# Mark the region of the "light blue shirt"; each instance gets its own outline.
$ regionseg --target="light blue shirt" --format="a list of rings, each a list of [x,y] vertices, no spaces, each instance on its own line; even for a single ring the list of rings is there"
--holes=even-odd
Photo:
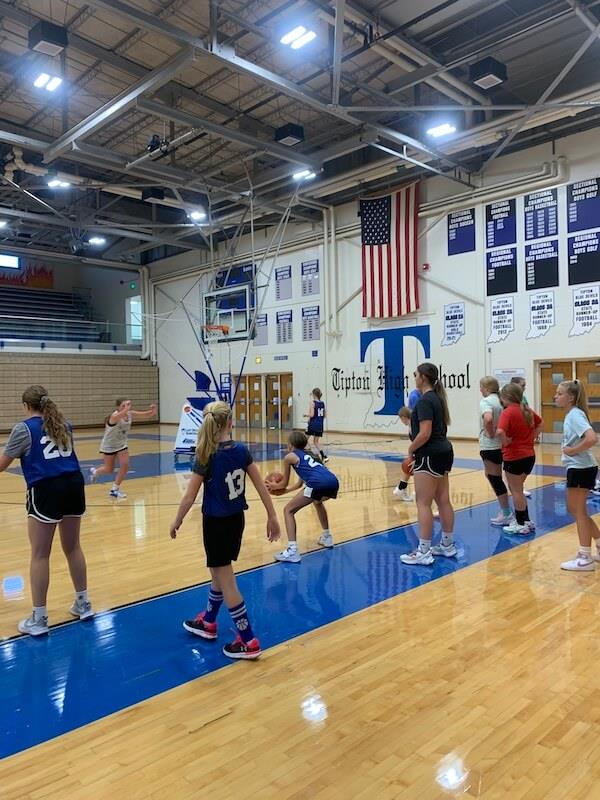
[[[488,412],[492,413],[493,425],[495,431],[502,410],[502,406],[497,394],[490,394],[480,399],[480,423],[479,446],[482,451],[502,449],[501,440],[497,437],[489,437],[485,428],[484,419],[484,415]]]
[[[581,442],[587,430],[592,428],[590,421],[581,409],[574,407],[567,414],[564,420],[562,446],[576,446]],[[562,454],[562,463],[568,468],[585,469],[597,466],[597,461],[591,449],[587,449],[577,454],[569,456]]]

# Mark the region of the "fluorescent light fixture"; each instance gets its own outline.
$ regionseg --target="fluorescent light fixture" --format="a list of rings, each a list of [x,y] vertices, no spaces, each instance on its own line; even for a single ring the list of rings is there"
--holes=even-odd
[[[20,268],[20,257],[2,253],[0,253],[0,268],[16,269]]]
[[[49,81],[51,77],[48,73],[42,72],[38,76],[34,82],[34,86],[37,88],[44,88]]]
[[[88,244],[95,246],[100,246],[105,244],[107,240],[103,237],[97,236],[93,236],[88,240]]]
[[[6,227],[7,225],[7,221],[5,220],[0,220],[0,229],[2,229]]]
[[[285,45],[289,45],[297,39],[304,35],[307,31],[305,27],[300,25],[296,27],[290,31],[280,38],[280,43]]]
[[[69,182],[61,180],[55,176],[48,179],[47,184],[49,188],[67,188],[71,185]]]
[[[428,129],[427,134],[436,138],[454,133],[456,131],[456,127],[449,123],[444,123]]]
[[[195,222],[201,221],[206,219],[206,214],[204,211],[200,210],[194,210],[189,213],[189,218]]]
[[[62,78],[57,76],[53,76],[47,83],[45,87],[48,92],[54,92],[62,83]]]
[[[293,174],[293,179],[297,181],[310,180],[316,177],[316,173],[308,169],[305,169]]]
[[[305,45],[312,41],[316,38],[316,33],[313,31],[308,31],[298,38],[294,40],[291,44],[291,49],[299,49]]]

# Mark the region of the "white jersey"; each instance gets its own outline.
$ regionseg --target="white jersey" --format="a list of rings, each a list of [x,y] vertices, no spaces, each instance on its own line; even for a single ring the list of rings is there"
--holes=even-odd
[[[132,422],[131,416],[128,417],[114,424],[106,423],[104,435],[100,447],[100,452],[104,454],[112,454],[125,449],[128,447],[128,435]]]

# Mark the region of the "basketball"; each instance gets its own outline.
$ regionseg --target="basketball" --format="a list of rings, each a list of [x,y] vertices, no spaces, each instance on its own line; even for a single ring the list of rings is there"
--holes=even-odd
[[[414,467],[414,456],[409,456],[403,460],[401,464],[401,468],[405,475],[411,475]]]
[[[277,496],[285,493],[286,487],[283,486],[280,488],[275,487],[268,485],[274,483],[282,483],[284,478],[283,474],[279,472],[273,472],[265,475],[265,483],[268,489],[270,494]]]

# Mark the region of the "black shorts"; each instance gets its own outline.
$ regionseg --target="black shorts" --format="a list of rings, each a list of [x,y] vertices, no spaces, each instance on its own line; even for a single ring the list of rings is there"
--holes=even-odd
[[[415,456],[413,474],[419,472],[425,472],[437,477],[442,477],[451,471],[453,464],[454,454],[452,449],[447,452],[420,456]]]
[[[128,450],[128,446],[123,447],[119,449],[120,450],[112,451],[104,451],[100,450],[99,453],[103,455],[116,455],[125,451]]]
[[[236,561],[240,551],[245,522],[244,511],[229,516],[221,517],[203,515],[203,538],[206,555],[206,567],[221,567],[230,565],[232,561]]]
[[[598,466],[583,468],[567,468],[567,488],[580,488],[590,490],[594,489],[598,470]]]
[[[535,456],[529,456],[521,459],[506,461],[504,461],[504,472],[515,475],[523,475],[521,474],[529,475],[532,471],[535,464]]]
[[[498,465],[502,465],[503,461],[501,449],[496,449],[492,450],[480,450],[480,456],[483,461],[488,461],[491,463]]]
[[[309,425],[307,428],[306,433],[307,436],[311,436],[322,437],[323,435],[323,430],[321,430],[313,428]]]
[[[26,507],[27,515],[45,523],[56,523],[67,517],[80,517],[84,515],[86,508],[85,499],[84,480],[81,471],[77,471],[39,481],[27,490]]]
[[[339,491],[339,484],[336,480],[336,482],[324,487],[313,487],[305,486],[304,492],[304,496],[316,501],[320,501],[330,499],[336,499]]]

